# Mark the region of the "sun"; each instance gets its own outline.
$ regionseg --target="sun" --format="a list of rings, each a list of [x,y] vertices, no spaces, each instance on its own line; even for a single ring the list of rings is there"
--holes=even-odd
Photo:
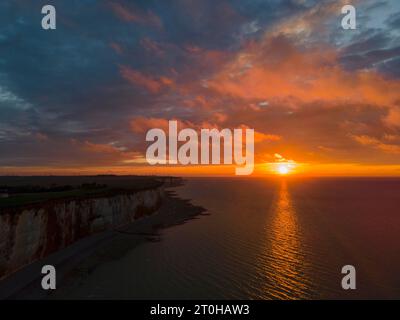
[[[290,170],[288,165],[286,164],[280,164],[277,169],[277,172],[282,175],[284,175],[288,174]]]
[[[289,159],[284,158],[282,155],[276,153],[274,156],[275,156],[275,162],[272,162],[268,163],[270,172],[274,174],[284,176],[294,174],[297,172],[298,164],[296,161]]]

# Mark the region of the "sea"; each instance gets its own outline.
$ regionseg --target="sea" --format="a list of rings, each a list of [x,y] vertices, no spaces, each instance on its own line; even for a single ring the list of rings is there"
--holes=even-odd
[[[184,185],[173,189],[181,198],[190,199],[192,203],[206,209],[207,214],[183,224],[161,230],[161,241],[144,243],[127,252],[124,256],[96,268],[69,296],[74,298],[115,299],[400,299],[400,179],[390,178],[333,178],[269,177],[265,178],[187,178]],[[342,282],[347,273],[342,273],[344,266],[354,266],[355,289],[343,289]]]

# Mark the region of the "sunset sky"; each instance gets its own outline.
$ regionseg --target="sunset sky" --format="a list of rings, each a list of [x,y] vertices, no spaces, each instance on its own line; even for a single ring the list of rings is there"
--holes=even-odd
[[[93,0],[43,1],[0,1],[0,174],[71,174],[114,173],[135,174],[234,175],[232,166],[182,167],[151,167],[145,163],[144,155],[148,144],[144,136],[150,128],[167,128],[168,120],[177,119],[181,128],[254,128],[256,132],[255,157],[256,165],[254,176],[274,173],[275,164],[290,163],[295,173],[309,175],[400,176],[400,2],[396,0],[331,1],[303,0],[247,0],[97,1]],[[57,9],[57,30],[45,31],[41,28],[41,5],[52,3]],[[357,8],[357,30],[343,30],[341,26],[341,7],[349,2]]]

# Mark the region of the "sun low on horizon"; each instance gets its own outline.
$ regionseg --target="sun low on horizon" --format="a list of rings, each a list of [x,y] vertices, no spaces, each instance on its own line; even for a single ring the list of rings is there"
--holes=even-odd
[[[290,173],[290,169],[288,165],[286,164],[280,164],[277,169],[277,173],[281,175],[286,175]]]
[[[282,155],[276,152],[273,156],[273,162],[266,163],[265,169],[269,172],[276,175],[285,176],[290,175],[296,173],[296,172],[298,168],[298,163],[292,159],[288,159],[286,158]]]

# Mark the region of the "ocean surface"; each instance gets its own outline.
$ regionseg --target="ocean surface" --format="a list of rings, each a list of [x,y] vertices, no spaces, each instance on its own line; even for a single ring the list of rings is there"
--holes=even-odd
[[[193,203],[206,208],[209,215],[161,231],[161,241],[145,243],[133,249],[122,257],[99,266],[70,294],[77,298],[166,299],[321,299],[400,298],[400,179],[301,178],[281,177],[260,179],[212,179],[200,178],[188,179],[185,185],[175,189],[180,197],[191,199]],[[356,290],[342,290],[341,285],[341,270],[344,265],[353,265],[356,269]]]

